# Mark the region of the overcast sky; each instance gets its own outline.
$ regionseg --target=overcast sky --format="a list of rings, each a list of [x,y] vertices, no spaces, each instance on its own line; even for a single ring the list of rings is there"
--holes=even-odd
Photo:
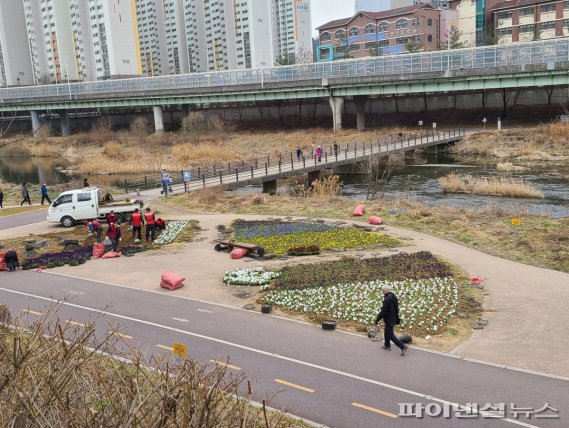
[[[319,26],[329,21],[352,16],[354,13],[354,0],[311,0],[312,20],[312,26],[313,30]],[[317,31],[313,31],[313,35],[317,35]]]

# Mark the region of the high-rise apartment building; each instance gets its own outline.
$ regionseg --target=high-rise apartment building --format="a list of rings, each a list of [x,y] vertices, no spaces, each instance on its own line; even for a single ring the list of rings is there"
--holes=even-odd
[[[13,0],[0,0],[0,86],[23,85],[29,85],[34,83],[34,78],[30,53],[28,46],[24,12],[24,7],[13,7]]]
[[[186,28],[184,17],[184,0],[164,0],[165,27],[166,49],[169,74],[183,74],[189,72],[189,64]]]
[[[92,37],[94,49],[95,67],[97,79],[104,79],[120,77],[138,76],[142,74],[142,67],[141,63],[139,37],[137,25],[137,14],[135,1],[117,0],[88,0]]]
[[[142,74],[146,76],[153,76],[169,74],[166,41],[166,25],[165,14],[166,2],[163,0],[139,0],[136,2],[137,14],[137,22],[140,45],[140,49]]]
[[[283,59],[287,58],[299,63],[312,62],[312,37],[310,0],[271,0],[273,20],[273,38],[275,59]]]

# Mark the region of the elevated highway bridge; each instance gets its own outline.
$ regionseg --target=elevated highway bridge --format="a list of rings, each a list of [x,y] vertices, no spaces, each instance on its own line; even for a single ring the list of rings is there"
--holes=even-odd
[[[57,112],[61,120],[62,135],[69,134],[68,110],[83,109],[153,108],[156,132],[164,131],[162,107],[223,104],[237,105],[244,103],[317,98],[328,99],[332,110],[334,129],[342,129],[342,108],[346,98],[354,99],[356,107],[358,129],[363,129],[365,106],[369,96],[394,96],[416,94],[437,94],[521,88],[569,86],[569,37],[555,39],[499,46],[490,46],[431,52],[425,52],[328,62],[264,68],[141,78],[5,88],[0,90],[0,112],[9,113],[25,111],[30,112],[33,130],[37,131],[40,125],[39,113],[44,111]]]

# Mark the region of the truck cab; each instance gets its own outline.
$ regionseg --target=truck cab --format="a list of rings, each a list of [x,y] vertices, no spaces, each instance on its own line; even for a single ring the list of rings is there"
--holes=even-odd
[[[74,226],[77,221],[98,218],[99,216],[99,202],[102,198],[100,188],[89,187],[87,188],[72,190],[61,193],[58,198],[53,201],[48,210],[47,222],[60,223],[66,227]]]

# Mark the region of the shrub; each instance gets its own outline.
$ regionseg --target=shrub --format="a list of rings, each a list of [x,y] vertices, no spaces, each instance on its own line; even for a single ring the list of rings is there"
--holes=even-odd
[[[101,146],[113,138],[113,135],[110,118],[101,118],[92,126],[90,134],[93,141]]]
[[[143,143],[150,132],[149,127],[149,123],[144,117],[140,116],[136,118],[130,125],[130,131],[132,135],[139,143]]]

